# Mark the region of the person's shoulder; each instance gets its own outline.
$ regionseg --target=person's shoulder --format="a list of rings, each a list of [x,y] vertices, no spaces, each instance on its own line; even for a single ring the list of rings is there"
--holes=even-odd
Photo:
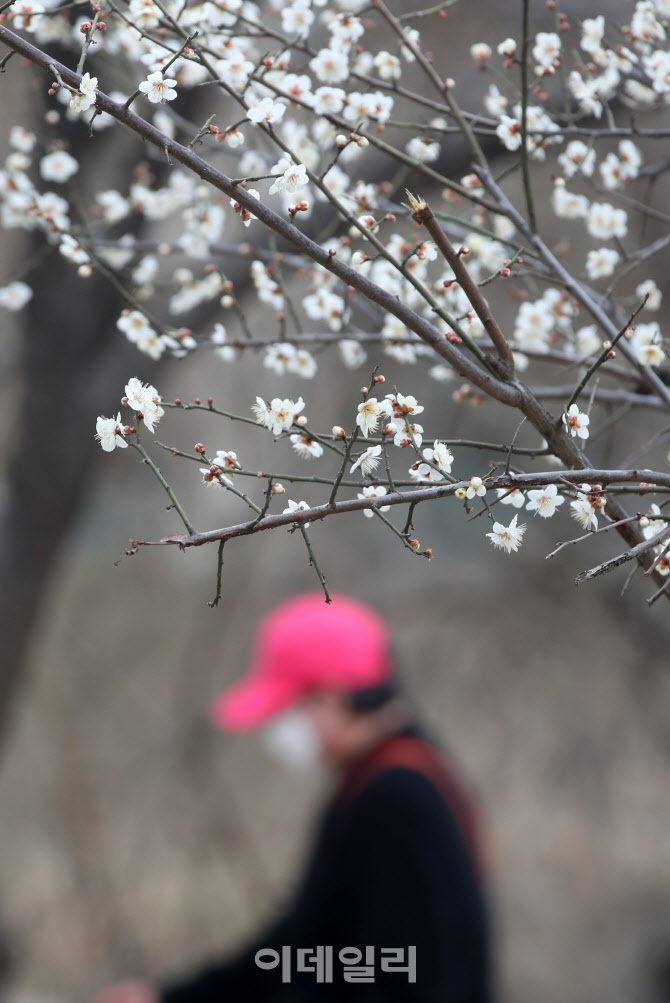
[[[416,766],[410,764],[395,763],[383,765],[365,780],[353,797],[359,810],[372,810],[381,813],[388,811],[413,811],[438,810],[444,803],[441,793],[431,778]]]

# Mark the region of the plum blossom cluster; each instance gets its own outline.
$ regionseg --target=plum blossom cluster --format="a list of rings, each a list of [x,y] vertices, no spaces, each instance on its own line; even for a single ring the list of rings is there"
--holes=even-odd
[[[262,500],[238,486],[260,472],[243,466],[229,439],[195,450],[202,482],[252,507],[254,521],[278,513],[304,531],[313,491],[324,490],[331,509],[343,497],[391,527],[398,502],[447,497],[487,517],[491,546],[511,555],[524,544],[523,508],[543,522],[564,511],[588,533],[621,524],[630,479],[560,480],[565,471],[604,469],[603,433],[619,419],[629,429],[640,413],[649,417],[632,462],[666,445],[661,419],[670,409],[670,382],[661,272],[655,262],[668,246],[664,207],[650,205],[668,168],[663,112],[670,101],[670,37],[667,0],[631,0],[622,19],[573,17],[552,0],[541,31],[511,19],[502,38],[459,37],[457,12],[446,3],[398,16],[381,0],[369,7],[358,0],[225,0],[187,5],[173,0],[131,0],[103,15],[96,3],[75,8],[15,1],[3,10],[3,41],[19,53],[24,35],[41,51],[48,106],[43,129],[12,126],[0,172],[0,224],[9,231],[33,231],[84,283],[96,274],[120,291],[121,303],[111,322],[114,337],[130,340],[146,365],[208,352],[220,384],[248,378],[253,388],[252,422],[272,434],[276,447],[319,473],[286,475],[309,483],[277,513],[274,495],[286,493],[282,482],[264,483]],[[130,379],[116,417],[97,416],[95,435],[106,453],[132,445],[144,451],[141,424],[153,432],[166,407],[153,385]],[[78,135],[131,128],[145,141],[130,176],[88,186],[90,158]],[[313,380],[314,415],[325,415],[334,360],[344,366],[346,383],[374,371],[357,404],[336,403],[329,431],[311,428],[298,387]],[[0,309],[33,311],[35,279],[28,265],[0,276]],[[665,486],[658,471],[641,485],[660,493],[634,525],[638,537],[649,541],[666,528]],[[477,86],[447,77],[439,43],[457,37]],[[47,53],[56,44],[72,54],[71,71],[54,72]],[[431,557],[411,534],[411,517],[398,535],[409,550]],[[489,422],[490,435],[460,433],[478,413]],[[648,548],[660,575],[668,572],[663,541]],[[381,364],[397,384],[416,393],[382,392]],[[531,479],[491,488],[500,470]],[[516,436],[505,409],[521,414],[527,426]],[[456,157],[453,132],[460,132],[469,155]],[[405,183],[429,199],[406,201]],[[498,519],[503,504],[518,509],[510,520]]]
[[[154,385],[142,383],[138,378],[131,378],[125,388],[125,393],[121,403],[135,411],[135,427],[121,424],[121,415],[118,411],[116,418],[97,417],[95,437],[100,443],[103,450],[110,452],[117,448],[126,448],[128,444],[127,437],[137,432],[137,426],[141,420],[153,434],[156,424],[165,413],[161,403],[161,398]]]

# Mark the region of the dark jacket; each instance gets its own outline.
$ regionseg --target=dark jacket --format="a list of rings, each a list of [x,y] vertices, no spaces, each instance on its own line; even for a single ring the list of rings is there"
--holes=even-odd
[[[164,1003],[260,1003],[306,1001],[360,1003],[489,1003],[489,926],[476,822],[469,802],[447,760],[413,725],[381,741],[348,766],[319,821],[312,853],[297,891],[284,914],[241,952],[228,960],[213,962],[181,979],[158,986]],[[404,949],[402,966],[407,966],[410,946],[416,949],[415,981],[410,981],[410,973],[392,968],[394,949]],[[348,965],[366,966],[366,947],[372,964],[365,982],[345,978],[344,967]],[[315,948],[322,947],[321,961],[333,964],[316,970]],[[263,950],[258,960],[275,968],[262,968],[256,962],[256,953]],[[355,953],[339,958],[339,952],[347,948]]]

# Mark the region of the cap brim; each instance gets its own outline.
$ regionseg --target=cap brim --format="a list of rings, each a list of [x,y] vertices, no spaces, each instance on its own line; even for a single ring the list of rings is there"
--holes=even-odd
[[[261,726],[298,700],[302,692],[302,687],[297,686],[295,681],[287,678],[276,678],[258,673],[247,676],[215,698],[210,707],[210,715],[214,724],[221,729],[236,731],[245,731]]]

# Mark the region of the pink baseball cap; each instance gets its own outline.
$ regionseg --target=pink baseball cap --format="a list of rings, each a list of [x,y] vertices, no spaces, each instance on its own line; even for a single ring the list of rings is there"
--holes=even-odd
[[[377,685],[391,678],[390,628],[379,614],[364,603],[348,596],[331,593],[332,603],[326,604],[323,593],[314,591],[300,594],[284,601],[269,611],[261,620],[256,629],[251,666],[245,676],[215,698],[210,709],[212,721],[220,728],[236,731],[245,731],[261,725],[297,702],[309,692],[320,689],[353,689]]]

